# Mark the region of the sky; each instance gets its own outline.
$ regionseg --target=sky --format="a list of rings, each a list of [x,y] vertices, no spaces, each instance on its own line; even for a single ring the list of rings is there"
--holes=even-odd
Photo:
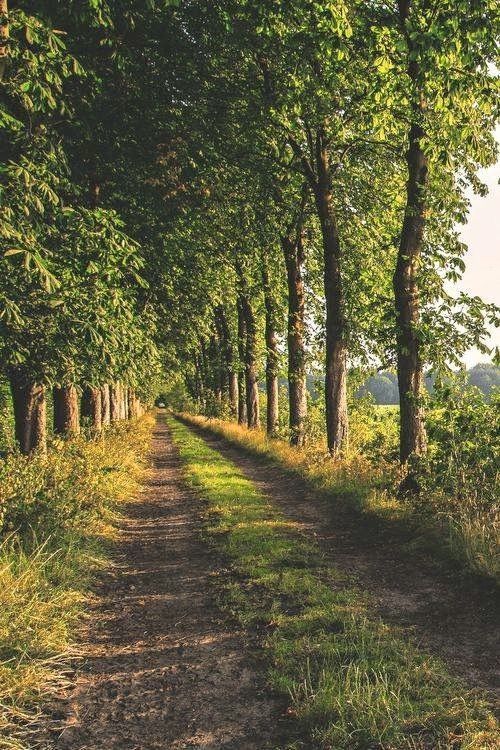
[[[459,289],[500,306],[500,184],[500,160],[495,166],[481,172],[479,176],[489,187],[488,196],[482,197],[471,194],[471,205],[467,224],[461,229],[461,238],[469,247],[465,258],[466,268],[461,282],[457,285]],[[468,368],[481,361],[488,361],[489,357],[476,350],[472,350],[463,358]],[[492,331],[490,346],[500,346],[500,328]],[[498,134],[500,139],[500,129]]]

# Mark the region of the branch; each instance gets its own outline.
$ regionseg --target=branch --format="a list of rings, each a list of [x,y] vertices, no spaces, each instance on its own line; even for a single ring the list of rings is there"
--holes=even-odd
[[[308,158],[306,157],[297,141],[290,135],[288,135],[288,141],[297,159],[301,162],[302,168],[306,177],[313,188],[317,185],[317,181],[316,175],[312,166]]]

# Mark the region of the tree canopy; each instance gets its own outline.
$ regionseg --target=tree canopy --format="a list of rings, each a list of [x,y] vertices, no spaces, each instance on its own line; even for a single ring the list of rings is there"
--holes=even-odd
[[[325,373],[325,428],[329,452],[338,456],[349,447],[349,390],[359,387],[353,372],[395,367],[399,383],[401,459],[426,451],[423,371],[457,366],[466,348],[488,348],[488,325],[497,323],[497,309],[473,296],[449,294],[450,285],[463,273],[465,248],[457,232],[467,216],[469,188],[484,194],[478,171],[498,158],[494,134],[499,105],[495,41],[498,18],[494,1],[430,3],[425,0],[331,2],[226,0],[220,2],[95,0],[66,2],[0,2],[1,154],[0,346],[4,376],[26,386],[95,388],[120,381],[149,399],[166,383],[180,384],[199,411],[228,413],[255,428],[259,423],[259,380],[267,384],[267,428],[272,434],[278,426],[279,378],[286,374],[289,394],[289,425],[292,442],[303,443],[307,430],[306,374]]]

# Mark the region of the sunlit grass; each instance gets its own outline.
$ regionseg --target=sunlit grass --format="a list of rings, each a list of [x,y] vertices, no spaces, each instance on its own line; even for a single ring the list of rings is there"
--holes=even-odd
[[[224,602],[243,625],[263,632],[264,645],[269,658],[269,685],[289,697],[291,715],[295,715],[300,736],[293,746],[341,750],[428,750],[435,748],[454,750],[492,750],[496,745],[498,727],[485,701],[451,678],[438,659],[417,649],[393,628],[370,616],[370,597],[326,564],[316,544],[298,532],[237,468],[181,423],[171,420],[171,428],[185,466],[186,478],[207,502],[207,535],[231,559],[232,575],[224,584]],[[248,433],[248,442],[257,448],[263,444],[258,434]],[[236,426],[227,433],[241,435]],[[286,447],[276,449],[286,454]]]
[[[73,652],[72,638],[86,598],[89,585],[98,567],[106,562],[106,544],[116,537],[116,521],[121,503],[131,499],[139,492],[141,479],[146,470],[145,457],[152,425],[151,416],[142,420],[110,429],[105,436],[90,442],[82,438],[68,442],[60,441],[53,444],[46,459],[41,456],[30,459],[17,455],[10,456],[0,465],[0,496],[2,500],[2,535],[0,539],[0,748],[27,748],[27,732],[50,693],[64,684],[64,675]]]
[[[337,502],[344,502],[364,513],[404,524],[406,528],[414,530],[415,543],[433,550],[437,557],[446,557],[475,572],[500,581],[500,559],[498,542],[500,535],[498,504],[487,510],[472,495],[461,498],[459,510],[442,493],[436,492],[417,498],[415,503],[401,500],[394,490],[399,482],[398,466],[393,463],[380,460],[374,462],[357,451],[353,451],[342,459],[334,460],[326,453],[326,444],[321,440],[300,448],[292,447],[285,440],[268,438],[263,430],[250,430],[235,423],[212,418],[183,414],[184,419],[258,455],[277,461],[286,468],[303,476],[318,489],[335,496]]]

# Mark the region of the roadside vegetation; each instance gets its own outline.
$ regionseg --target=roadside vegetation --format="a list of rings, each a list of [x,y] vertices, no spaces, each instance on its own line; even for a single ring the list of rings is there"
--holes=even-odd
[[[465,387],[463,382],[449,380],[447,384],[436,389],[428,410],[429,449],[426,456],[414,464],[414,472],[421,486],[418,493],[400,494],[401,469],[397,460],[397,407],[379,407],[366,398],[359,401],[352,410],[350,447],[341,460],[331,461],[325,441],[321,436],[321,402],[312,402],[309,411],[308,439],[301,447],[290,446],[285,425],[271,437],[263,430],[250,430],[229,420],[183,413],[184,418],[260,455],[265,455],[307,478],[317,487],[364,512],[400,522],[413,529],[414,542],[427,547],[437,555],[452,559],[464,569],[500,582],[498,543],[500,525],[498,502],[500,435],[500,394],[494,391],[488,403],[477,388]]]
[[[326,566],[315,544],[301,535],[235,466],[179,421],[168,421],[185,467],[185,477],[207,502],[207,536],[231,562],[231,579],[222,582],[224,603],[244,626],[261,632],[268,657],[270,686],[287,697],[297,724],[297,742],[288,747],[310,747],[361,750],[376,747],[393,750],[449,749],[493,750],[496,746],[498,728],[492,713],[479,694],[469,693],[463,685],[450,677],[439,660],[419,650],[400,636],[396,630],[370,617],[370,597],[335,570]],[[254,447],[258,445],[257,433],[245,433]],[[228,434],[239,437],[242,433],[234,426]]]
[[[472,196],[488,192],[480,176],[498,161],[498,15],[495,0],[369,0],[146,0],[0,0],[0,507],[5,605],[0,617],[4,725],[13,726],[59,668],[95,552],[96,539],[112,532],[112,507],[131,492],[144,450],[132,429],[161,391],[167,407],[234,423],[216,427],[255,450],[269,452],[363,509],[421,523],[441,535],[450,553],[476,571],[494,577],[498,519],[498,375],[490,332],[500,321],[496,304],[460,289],[467,249],[461,239]],[[481,392],[453,383],[470,349],[492,358],[473,373]],[[378,372],[385,373],[379,386],[397,406],[378,411],[362,389]]]
[[[116,538],[116,524],[122,504],[137,495],[146,467],[145,458],[153,419],[148,415],[142,419],[116,425],[99,436],[88,439],[83,435],[71,439],[51,441],[47,454],[38,454],[30,458],[12,452],[0,464],[0,748],[30,748],[29,729],[53,694],[65,684],[65,671],[69,668],[76,625],[83,615],[90,587],[98,571],[107,561],[108,543]]]

